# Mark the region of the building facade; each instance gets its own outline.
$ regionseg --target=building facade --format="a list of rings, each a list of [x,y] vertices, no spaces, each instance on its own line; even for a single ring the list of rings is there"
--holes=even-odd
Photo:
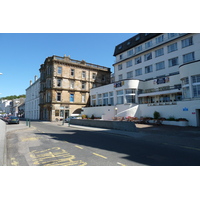
[[[40,110],[39,103],[40,95],[39,97],[40,89],[40,78],[38,79],[36,75],[34,78],[34,82],[30,81],[30,85],[26,90],[25,110],[25,118],[33,120],[39,120],[40,116],[39,118]]]
[[[153,117],[154,110],[160,112],[161,116],[166,118],[170,117],[181,118],[185,118],[189,120],[189,125],[194,126],[200,126],[200,40],[200,34],[183,33],[151,33],[149,34],[141,33],[123,42],[115,47],[114,55],[117,61],[112,65],[114,66],[115,82],[106,86],[95,88],[91,90],[91,105],[95,108],[85,108],[83,113],[90,115],[97,115],[101,114],[104,118],[110,119],[114,116],[121,116],[125,117],[129,116],[138,117],[144,116]]]
[[[0,100],[0,107],[1,113],[7,114],[11,114],[11,104],[12,100]]]
[[[81,113],[82,108],[89,104],[89,92],[91,88],[93,88],[108,84],[110,83],[110,68],[105,67],[85,62],[84,60],[80,61],[71,59],[69,56],[60,57],[58,56],[53,56],[47,58],[41,66],[40,71],[40,76],[41,80],[40,85],[40,116],[41,120],[48,120],[53,121],[62,120],[68,116],[77,115]]]

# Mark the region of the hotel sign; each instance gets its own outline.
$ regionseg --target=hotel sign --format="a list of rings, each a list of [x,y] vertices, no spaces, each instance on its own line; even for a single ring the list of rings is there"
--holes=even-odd
[[[160,78],[154,79],[154,84],[163,84],[169,82],[169,77],[164,77]]]
[[[118,87],[122,87],[124,85],[124,81],[121,81],[114,83],[114,87],[117,88]]]

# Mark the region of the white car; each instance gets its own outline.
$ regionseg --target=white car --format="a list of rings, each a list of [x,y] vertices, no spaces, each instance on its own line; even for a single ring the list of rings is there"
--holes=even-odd
[[[71,119],[77,119],[77,116],[70,116],[66,118],[65,121],[65,122],[69,123]]]

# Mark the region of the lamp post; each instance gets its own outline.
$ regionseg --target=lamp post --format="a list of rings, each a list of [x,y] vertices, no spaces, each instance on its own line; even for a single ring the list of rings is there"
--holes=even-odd
[[[117,112],[118,108],[116,106],[115,108],[115,116],[117,116]]]

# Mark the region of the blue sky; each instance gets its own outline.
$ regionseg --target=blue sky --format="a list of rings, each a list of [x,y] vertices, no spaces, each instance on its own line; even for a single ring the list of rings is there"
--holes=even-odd
[[[3,97],[11,95],[18,95],[26,93],[26,88],[28,88],[30,80],[33,80],[35,75],[40,76],[39,69],[40,65],[44,63],[45,58],[53,55],[64,56],[64,54],[69,55],[72,59],[81,60],[95,64],[101,65],[106,67],[110,67],[112,71],[115,58],[113,55],[115,46],[135,35],[135,33],[0,33],[0,73],[4,73],[0,77],[0,97]]]

